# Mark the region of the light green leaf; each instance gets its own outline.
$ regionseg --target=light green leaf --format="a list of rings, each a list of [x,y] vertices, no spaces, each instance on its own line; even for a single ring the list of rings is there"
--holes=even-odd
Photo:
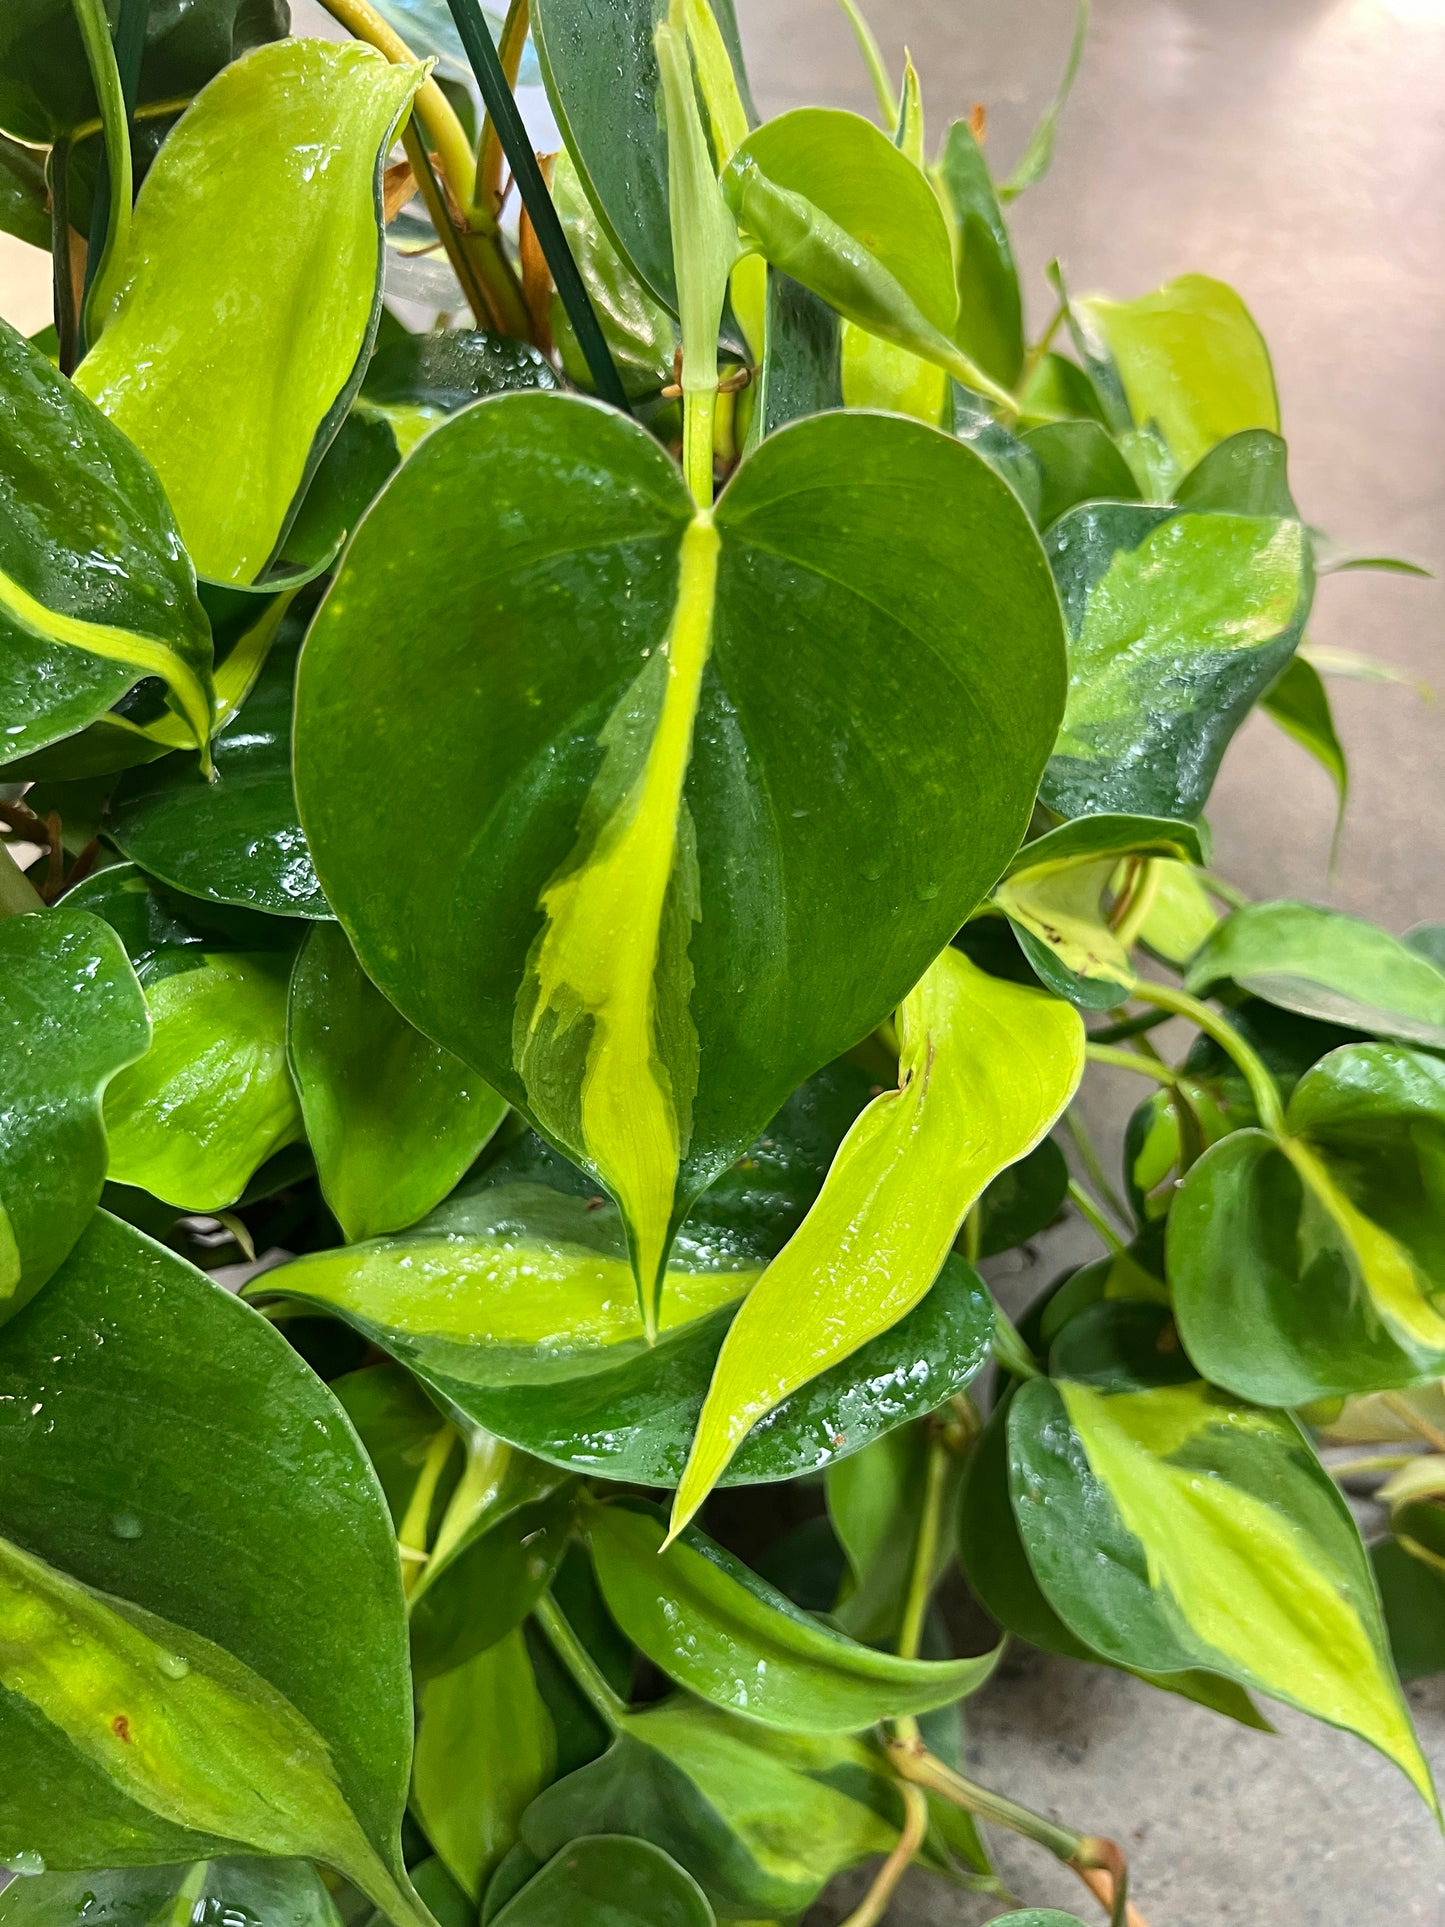
[[[1201,1665],[1360,1735],[1400,1766],[1433,1809],[1435,1792],[1393,1672],[1369,1563],[1349,1509],[1291,1418],[1235,1402],[1189,1375],[1187,1364],[1159,1350],[1167,1313],[1150,1307],[1099,1307],[1076,1320],[1056,1344],[1052,1379],[1022,1385],[1009,1412],[1012,1499],[1031,1565],[1053,1608],[1088,1644],[1118,1662],[1165,1671]]]
[[[364,370],[380,302],[380,172],[423,70],[392,64],[365,46],[292,39],[259,48],[223,70],[172,130],[141,188],[116,312],[77,372],[77,384],[155,465],[198,569],[221,580],[252,582],[278,547],[293,505],[334,433]]]
[[[286,1062],[285,1033],[289,958],[283,955],[207,952],[199,964],[147,982],[146,997],[153,1029],[150,1050],[109,1084],[104,1114],[110,1141],[110,1178],[137,1186],[187,1211],[212,1211],[233,1204],[264,1160],[302,1135],[301,1118]]]
[[[413,1773],[413,1802],[417,1817],[446,1866],[467,1893],[477,1900],[492,1870],[515,1841],[522,1812],[553,1775],[555,1743],[551,1719],[538,1692],[523,1635],[518,1628],[459,1667],[428,1680],[419,1693],[420,1724]]]
[[[212,715],[211,641],[194,574],[158,477],[142,454],[26,339],[0,320],[0,405],[12,427],[0,448],[0,762],[11,762],[77,731],[101,716],[143,677],[159,676],[191,743],[206,744]]]
[[[568,243],[586,283],[599,323],[628,395],[634,399],[654,395],[672,380],[677,331],[673,315],[632,272],[609,238],[584,190],[570,154],[565,148],[555,157],[550,188]],[[552,330],[568,376],[575,386],[590,390],[591,378],[559,297],[553,294],[550,310]]]
[[[1255,516],[1177,513],[1165,508],[1099,503],[1076,507],[1053,525],[1044,538],[1058,581],[1070,634],[1070,690],[1064,723],[1040,792],[1044,803],[1067,816],[1114,809],[1191,819],[1201,812],[1227,744],[1249,709],[1286,665],[1303,629],[1313,590],[1310,544],[1300,523]]]
[[[856,1043],[896,1003],[991,885],[1017,844],[1059,709],[1058,609],[1025,515],[1006,485],[958,441],[892,417],[824,415],[770,436],[741,464],[711,515],[695,515],[677,469],[641,427],[593,404],[552,395],[509,395],[487,400],[432,432],[368,514],[308,635],[298,677],[295,767],[300,812],[318,874],[368,976],[416,1027],[473,1066],[622,1204],[647,1317],[675,1223],[806,1077]],[[488,570],[456,576],[457,552],[486,541]],[[394,557],[405,550],[411,588],[397,604]],[[777,651],[778,622],[794,624],[795,647]],[[905,682],[891,674],[900,650],[914,666]]]
[[[112,1871],[52,1874],[16,1879],[0,1893],[0,1922],[5,1927],[68,1927],[82,1917],[90,1927],[174,1927],[201,1919],[244,1917],[272,1927],[340,1927],[340,1916],[319,1874],[308,1861],[231,1858],[165,1867],[129,1867]]]
[[[323,1192],[350,1242],[414,1224],[451,1191],[497,1129],[507,1104],[457,1058],[416,1031],[365,977],[343,933],[334,926],[318,926],[302,949],[291,980],[287,1044],[308,1138],[315,1154]]]
[[[588,1516],[589,1537],[602,1594],[623,1632],[665,1672],[697,1696],[758,1723],[792,1733],[857,1733],[885,1718],[896,1718],[952,1704],[985,1683],[1003,1649],[974,1658],[939,1661],[907,1659],[857,1643],[795,1607],[780,1593],[692,1527],[660,1553],[666,1532],[661,1517],[625,1504],[596,1507]]]
[[[591,1927],[714,1927],[715,1916],[698,1884],[669,1855],[645,1840],[619,1836],[584,1836],[563,1848],[494,1919],[500,1927],[575,1927],[580,1919]]]
[[[1070,1099],[1083,1072],[1083,1024],[1072,1007],[1035,991],[990,977],[953,949],[943,951],[900,1008],[900,1088],[876,1098],[853,1125],[806,1220],[750,1293],[723,1343],[673,1513],[674,1533],[692,1517],[750,1430],[784,1398],[894,1324],[917,1304],[935,1278],[968,1211],[991,1178],[1037,1145]]]
[[[1285,1109],[1286,1136],[1277,1142],[1256,1130],[1237,1131],[1208,1152],[1186,1175],[1169,1218],[1168,1263],[1182,1336],[1197,1364],[1217,1382],[1263,1403],[1284,1405],[1405,1385],[1445,1369],[1445,1236],[1445,1064],[1435,1057],[1388,1044],[1361,1044],[1333,1050],[1299,1080]]]
[[[1225,919],[1191,966],[1185,986],[1200,995],[1227,981],[1268,1002],[1314,1018],[1406,1042],[1445,1049],[1445,973],[1427,957],[1378,927],[1340,912],[1300,903],[1284,901],[1249,905]]]
[[[1278,433],[1280,425],[1277,393],[1268,350],[1248,309],[1233,288],[1208,277],[1190,273],[1150,294],[1125,303],[1100,297],[1076,299],[1072,308],[1088,339],[1113,368],[1138,428],[1157,427],[1181,472],[1189,470],[1217,443],[1242,430],[1260,428]]]
[[[20,1309],[46,1281],[83,1231],[100,1197],[106,1166],[106,1144],[100,1104],[109,1082],[147,1050],[150,1034],[144,998],[120,941],[100,919],[68,907],[0,920],[0,1323]]]
[[[1139,933],[1140,939],[1151,952],[1181,970],[1188,964],[1221,921],[1221,913],[1189,864],[1158,858],[1150,868],[1151,895]]]
[[[877,409],[904,414],[935,427],[941,424],[948,398],[949,377],[942,368],[847,320],[841,324],[841,356],[842,404],[851,409]]]

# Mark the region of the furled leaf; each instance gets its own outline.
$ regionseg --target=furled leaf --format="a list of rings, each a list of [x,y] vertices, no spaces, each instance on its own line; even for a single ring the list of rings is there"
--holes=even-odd
[[[1167,1350],[1167,1312],[1152,1307],[1101,1307],[1076,1319],[1054,1347],[1052,1380],[1035,1380],[1018,1389],[1008,1420],[1011,1495],[1030,1563],[1053,1609],[1089,1645],[1118,1662],[1164,1671],[1200,1665],[1360,1735],[1397,1763],[1433,1808],[1435,1792],[1394,1675],[1369,1563],[1348,1507],[1291,1418],[1239,1403],[1194,1378],[1177,1351]]]
[[[659,1341],[649,1347],[628,1276],[620,1217],[573,1172],[570,1192],[539,1183],[526,1162],[505,1156],[411,1235],[302,1259],[257,1286],[331,1308],[419,1373],[440,1397],[492,1432],[549,1462],[640,1484],[671,1487],[681,1472],[722,1338],[740,1295],[801,1220],[868,1085],[863,1075],[840,1066],[797,1094],[753,1149],[700,1201],[678,1241],[664,1297]],[[740,1483],[793,1477],[861,1447],[885,1430],[934,1409],[966,1384],[986,1359],[993,1321],[992,1303],[975,1275],[955,1257],[914,1313],[834,1372],[825,1374],[784,1402],[741,1451],[729,1475]],[[565,1184],[568,1167],[544,1152],[544,1173]]]
[[[207,781],[194,756],[179,753],[130,772],[114,792],[106,832],[121,850],[152,875],[193,896],[249,907],[279,916],[329,919],[332,914],[318,883],[297,814],[291,774],[292,695],[299,636],[273,646],[244,705],[213,742],[214,780]]]
[[[419,1919],[405,1893],[397,1833],[406,1790],[411,1718],[401,1591],[392,1532],[381,1493],[339,1406],[277,1332],[219,1287],[121,1222],[100,1213],[41,1295],[0,1332],[0,1533],[22,1550],[5,1561],[34,1602],[0,1713],[7,1770],[0,1783],[0,1834],[57,1869],[202,1859],[247,1842],[287,1856],[332,1859],[399,1923]],[[40,1666],[39,1616],[75,1630],[85,1647],[61,1639],[52,1668]],[[240,1694],[254,1710],[222,1740],[216,1728]],[[104,1670],[87,1679],[71,1657],[85,1649]],[[286,1806],[265,1799],[266,1783],[290,1785]]]
[[[1068,420],[1044,423],[1027,431],[1022,439],[1038,460],[1042,481],[1038,519],[1041,528],[1047,528],[1069,510],[1085,502],[1104,500],[1129,502],[1139,500],[1139,488],[1126,460],[1101,424],[1092,420]]]
[[[460,1667],[430,1679],[419,1694],[420,1723],[414,1766],[414,1805],[417,1817],[446,1866],[468,1894],[477,1899],[493,1869],[515,1841],[522,1812],[552,1776],[555,1748],[551,1719],[539,1696],[522,1633],[514,1630]]]
[[[534,0],[531,15],[533,34],[549,101],[580,179],[615,248],[637,277],[667,307],[676,312],[677,297],[669,214],[667,141],[659,105],[661,85],[654,43],[654,9],[645,0]],[[741,50],[730,0],[710,0],[737,79],[746,88]]]
[[[1192,819],[1202,810],[1227,743],[1250,707],[1284,668],[1304,627],[1313,588],[1310,544],[1300,523],[1256,516],[1178,513],[1160,507],[1103,504],[1082,505],[1062,517],[1045,535],[1070,633],[1070,688],[1064,723],[1041,788],[1042,801],[1066,816],[1109,809]]]
[[[0,1893],[0,1922],[5,1927],[68,1927],[81,1918],[91,1927],[169,1927],[174,1921],[255,1920],[269,1927],[341,1927],[336,1907],[316,1869],[308,1861],[231,1858],[165,1867],[128,1867],[111,1871],[49,1874],[15,1880]]]
[[[1139,428],[1155,425],[1182,472],[1191,469],[1215,444],[1244,429],[1279,430],[1278,401],[1269,353],[1247,308],[1232,287],[1205,276],[1189,273],[1134,301],[1121,302],[1098,297],[1076,300],[1072,307],[1089,340],[1112,368]]]
[[[77,371],[77,383],[155,465],[198,570],[222,580],[252,582],[276,550],[297,497],[338,426],[364,369],[380,303],[380,171],[422,74],[359,45],[288,39],[253,51],[218,75],[169,135],[137,201],[125,271],[114,316]]]
[[[0,762],[10,762],[82,728],[103,714],[143,677],[159,676],[192,741],[201,746],[209,736],[212,708],[211,641],[191,565],[156,473],[142,456],[35,347],[6,323],[0,321],[0,403],[11,426],[0,452]]]
[[[1007,181],[1000,188],[1000,199],[1011,201],[1046,177],[1052,165],[1058,123],[1069,100],[1082,58],[1090,20],[1090,0],[1079,0],[1073,37],[1057,90],[1032,132],[1023,153]]]
[[[692,1527],[658,1556],[666,1533],[660,1516],[628,1506],[598,1506],[588,1515],[588,1534],[604,1599],[623,1631],[660,1668],[697,1696],[766,1726],[792,1733],[857,1733],[885,1718],[896,1718],[953,1703],[985,1683],[1002,1651],[948,1661],[906,1659],[859,1644],[798,1609],[782,1594]]]
[[[675,1221],[806,1076],[866,1034],[907,989],[1000,871],[1017,843],[1058,698],[1058,616],[1033,535],[1012,493],[958,442],[893,418],[822,416],[770,437],[740,466],[711,518],[695,517],[678,471],[647,433],[621,416],[573,398],[520,394],[488,400],[431,433],[359,530],[307,640],[297,686],[296,775],[302,818],[324,888],[370,977],[416,1026],[471,1064],[622,1203],[647,1310]],[[488,542],[488,569],[456,575],[454,555],[476,540]],[[410,592],[397,603],[394,557],[406,551]],[[883,667],[902,648],[913,666],[905,683]],[[780,655],[779,622],[795,639]]]
[[[82,911],[59,907],[41,914],[9,916],[0,922],[0,1322],[17,1312],[46,1281],[81,1235],[99,1199],[106,1169],[106,1143],[101,1107],[108,1082],[146,1051],[150,1034],[143,995],[123,948],[107,925]]]
[[[521,1838],[538,1859],[547,1860],[583,1832],[599,1830],[649,1839],[687,1869],[723,1918],[793,1917],[806,1910],[832,1876],[872,1855],[889,1851],[896,1837],[896,1799],[876,1757],[855,1740],[775,1733],[704,1704],[676,1698],[619,1719],[617,1736],[606,1754],[542,1792],[523,1817]]]
[[[500,1124],[507,1105],[456,1057],[417,1032],[366,978],[339,928],[317,927],[301,951],[291,982],[287,1036],[292,1070],[324,1194],[349,1240],[356,1241],[415,1223],[451,1191]]]
[[[1011,241],[986,160],[967,122],[957,121],[950,127],[933,177],[952,225],[958,308],[954,333],[960,345],[987,374],[1011,389],[1019,379],[1024,353],[1022,305]]]
[[[1338,911],[1285,901],[1248,905],[1223,921],[1191,965],[1185,984],[1193,993],[1204,994],[1225,981],[1284,1009],[1403,1042],[1445,1048],[1445,973],[1424,955],[1378,927]]]
[[[934,962],[900,1009],[900,1088],[876,1097],[848,1132],[810,1215],[750,1293],[723,1343],[673,1513],[674,1532],[691,1518],[754,1425],[788,1396],[898,1322],[928,1291],[967,1213],[989,1180],[1037,1145],[1072,1096],[1083,1069],[1084,1032],[1073,1008],[1039,993],[986,975],[952,948]]]
[[[1089,1009],[1111,1008],[1130,996],[1136,980],[1128,939],[1135,922],[1128,909],[1134,893],[1149,886],[1144,866],[1159,858],[1198,863],[1204,860],[1198,832],[1192,824],[1166,819],[1108,813],[1079,817],[1024,845],[1016,854],[992,899],[1010,920],[1025,955],[1046,987]],[[1117,884],[1121,861],[1133,865],[1125,885]]]
[[[1221,914],[1191,866],[1167,859],[1156,860],[1151,871],[1152,892],[1140,931],[1140,939],[1153,953],[1180,970],[1187,966],[1221,920]]]
[[[1334,1050],[1299,1080],[1285,1110],[1286,1135],[1277,1141],[1258,1130],[1237,1131],[1207,1153],[1187,1174],[1170,1215],[1168,1261],[1182,1337],[1198,1367],[1228,1389],[1267,1404],[1298,1405],[1316,1398],[1400,1386],[1445,1369],[1445,1238],[1445,1062],[1389,1043],[1369,1043]]]
[[[541,1869],[502,1912],[491,1917],[502,1927],[572,1927],[581,1918],[591,1927],[714,1927],[715,1915],[697,1882],[665,1852],[645,1840],[600,1834],[574,1840]]]

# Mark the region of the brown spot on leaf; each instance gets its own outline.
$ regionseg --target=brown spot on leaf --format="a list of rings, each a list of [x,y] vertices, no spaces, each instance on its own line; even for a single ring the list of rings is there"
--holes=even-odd
[[[134,1743],[128,1719],[124,1714],[117,1714],[112,1722],[112,1729],[116,1736],[124,1743],[129,1744]]]

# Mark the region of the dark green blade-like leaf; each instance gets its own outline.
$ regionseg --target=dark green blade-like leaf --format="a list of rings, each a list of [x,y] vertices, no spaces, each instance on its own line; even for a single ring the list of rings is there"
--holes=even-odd
[[[1346,755],[1335,728],[1329,696],[1318,670],[1304,657],[1296,654],[1261,700],[1261,709],[1325,770],[1337,794],[1337,821],[1342,820],[1348,796],[1349,776]]]
[[[99,1200],[107,1164],[101,1102],[111,1078],[145,1053],[151,1036],[145,1001],[123,947],[105,923],[81,910],[59,908],[0,920],[0,1323],[19,1310],[47,1280],[84,1230]]]
[[[825,415],[768,438],[740,468],[708,523],[694,519],[678,472],[640,428],[592,405],[556,396],[506,396],[483,404],[432,433],[367,518],[310,633],[299,673],[296,770],[302,816],[322,880],[368,974],[415,1025],[475,1066],[623,1202],[639,1276],[649,1296],[675,1220],[807,1075],[857,1041],[906,993],[1014,851],[1060,695],[1057,611],[1031,529],[1009,490],[959,443],[902,420]],[[485,530],[493,538],[488,572],[457,577],[452,558]],[[415,588],[399,608],[392,587],[393,557],[406,547]],[[901,648],[914,667],[905,684],[885,668]],[[793,646],[777,652],[778,622],[792,625]],[[387,799],[404,782],[408,812]],[[415,814],[432,826],[418,849]]]
[[[499,1914],[492,1916],[500,1927],[575,1927],[580,1919],[591,1927],[714,1927],[715,1915],[698,1883],[666,1853],[643,1839],[601,1835],[579,1838],[557,1854]]]
[[[1040,528],[1048,528],[1066,512],[1084,502],[1106,500],[1129,502],[1139,500],[1139,489],[1128,463],[1100,423],[1092,420],[1071,420],[1047,423],[1026,431],[1022,439],[1040,463],[1042,482],[1038,517]]]
[[[203,744],[209,734],[212,704],[210,635],[191,566],[157,475],[141,453],[25,338],[0,321],[0,403],[12,427],[0,447],[0,761],[9,762],[74,733],[101,716],[144,677],[160,676],[192,742]]]
[[[1248,905],[1223,921],[1192,963],[1185,984],[1195,994],[1204,994],[1225,981],[1286,1010],[1407,1043],[1445,1049],[1445,973],[1430,957],[1374,925],[1340,912],[1304,904],[1283,901]]]
[[[411,1716],[403,1608],[394,1541],[381,1492],[340,1407],[276,1331],[200,1273],[101,1212],[44,1292],[0,1333],[0,1533],[82,1582],[219,1648],[319,1734],[343,1795],[394,1879],[402,1879],[397,1833],[407,1785]],[[40,1760],[54,1760],[55,1728],[42,1733],[11,1692],[4,1697],[7,1771],[3,1781],[4,1835],[56,1867],[202,1858],[172,1821],[150,1819],[94,1764],[61,1781]],[[416,1913],[379,1889],[379,1866],[370,1891],[399,1920]]]
[[[1015,1394],[1008,1418],[1011,1496],[1030,1564],[1051,1606],[1076,1634],[1115,1662],[1160,1671],[1202,1666],[1360,1735],[1398,1764],[1432,1808],[1435,1794],[1393,1671],[1369,1563],[1348,1507],[1290,1417],[1238,1403],[1193,1377],[1180,1355],[1159,1348],[1168,1312],[1147,1306],[1099,1306],[1075,1319],[1054,1346],[1053,1380],[1032,1380]]]
[[[1372,1546],[1371,1557],[1382,1600],[1393,1656],[1401,1678],[1407,1681],[1445,1671],[1445,1509],[1431,1502],[1403,1504],[1391,1513],[1392,1536]]]
[[[322,1190],[349,1240],[354,1241],[413,1224],[449,1194],[501,1123],[507,1104],[458,1059],[417,1032],[366,978],[339,928],[314,929],[299,956],[291,981],[287,1045],[309,1140],[316,1157]]]
[[[242,709],[214,741],[215,779],[208,782],[193,756],[178,754],[129,772],[116,787],[105,830],[117,846],[149,873],[187,894],[282,916],[328,919],[333,915],[318,882],[297,814],[291,774],[291,734],[297,636],[273,646]]]
[[[0,135],[0,229],[37,248],[49,248],[51,237],[44,160],[38,152]]]
[[[831,308],[799,283],[775,269],[768,268],[763,358],[757,377],[749,435],[750,446],[792,420],[843,407],[839,319]]]
[[[1256,516],[1179,513],[1164,508],[1103,503],[1078,507],[1057,521],[1044,537],[1057,577],[1070,635],[1070,689],[1064,724],[1040,791],[1044,802],[1064,815],[1124,810],[1191,819],[1201,811],[1228,742],[1250,707],[1284,668],[1303,630],[1314,586],[1310,543],[1299,522]]]
[[[235,1858],[165,1867],[134,1867],[115,1870],[49,1874],[15,1880],[0,1893],[0,1922],[5,1927],[68,1927],[81,1918],[91,1927],[167,1927],[175,1920],[242,1918],[264,1923],[264,1927],[340,1927],[340,1916],[319,1874],[308,1861]]]
[[[676,312],[677,294],[670,227],[667,141],[661,105],[661,83],[653,40],[655,20],[650,0],[534,0],[530,19],[549,102],[574,165],[614,247],[639,280],[666,306]],[[746,77],[731,0],[712,0],[711,10],[721,30],[740,89],[746,94]]]
[[[1025,1243],[1049,1226],[1062,1210],[1069,1178],[1067,1163],[1055,1138],[1045,1137],[1032,1151],[993,1180],[979,1199],[979,1258],[987,1258]]]
[[[649,1839],[688,1869],[722,1918],[793,1918],[805,1911],[832,1876],[870,1856],[889,1851],[896,1838],[897,1801],[877,1756],[857,1741],[775,1733],[701,1703],[675,1698],[645,1711],[624,1716],[608,1753],[542,1792],[522,1818],[522,1841],[541,1860],[547,1860],[584,1832],[599,1830]]]
[[[952,219],[958,310],[954,333],[961,347],[989,375],[1010,389],[1018,382],[1024,355],[1022,304],[1011,242],[987,162],[967,122],[957,121],[950,127],[934,175]]]
[[[1445,1164],[1445,1066],[1438,1058],[1387,1044],[1361,1044],[1334,1050],[1298,1082],[1286,1108],[1287,1137],[1279,1144],[1257,1131],[1236,1132],[1190,1169],[1173,1205],[1168,1232],[1169,1269],[1182,1336],[1200,1370],[1242,1395],[1280,1406],[1404,1385],[1445,1369],[1445,1317],[1439,1307],[1445,1284]]]
[[[116,311],[77,371],[77,383],[154,463],[198,569],[222,581],[254,582],[276,549],[299,493],[335,432],[364,370],[379,310],[382,249],[379,174],[423,72],[419,67],[396,66],[362,45],[290,39],[257,49],[224,70],[182,118],[148,174],[137,203]]]
[[[1003,1648],[976,1658],[937,1661],[906,1659],[859,1644],[813,1618],[695,1529],[689,1528],[658,1557],[667,1532],[662,1517],[626,1505],[597,1507],[588,1515],[587,1530],[604,1599],[626,1635],[658,1666],[691,1692],[750,1720],[791,1733],[857,1733],[879,1722],[953,1703],[985,1683]]]

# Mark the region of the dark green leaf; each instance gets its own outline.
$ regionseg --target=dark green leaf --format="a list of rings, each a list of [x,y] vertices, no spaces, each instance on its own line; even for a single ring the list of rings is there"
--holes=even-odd
[[[752,444],[795,419],[843,407],[840,354],[840,322],[832,309],[798,282],[770,267],[768,271],[763,359],[757,377],[749,439]]]
[[[957,121],[950,127],[934,175],[952,219],[958,310],[954,332],[961,347],[988,374],[1008,388],[1015,386],[1022,368],[1024,351],[1021,296],[1010,238],[986,160],[966,121]]]
[[[107,1162],[101,1102],[111,1078],[145,1053],[151,1036],[144,999],[126,954],[112,931],[96,917],[70,907],[0,920],[0,1252],[0,1322],[20,1309],[46,1281],[81,1235],[100,1197]]]
[[[502,1927],[576,1927],[581,1920],[589,1927],[713,1927],[715,1915],[698,1883],[664,1851],[642,1839],[600,1835],[574,1840],[541,1869],[501,1913],[491,1916]]]
[[[1312,551],[1299,523],[1255,516],[1180,513],[1158,507],[1100,504],[1077,507],[1054,524],[1044,540],[1056,573],[1070,635],[1070,690],[1063,728],[1040,790],[1043,801],[1064,815],[1116,809],[1185,819],[1199,815],[1228,742],[1249,709],[1286,664],[1303,630],[1312,595]]]
[[[1178,506],[1194,512],[1214,512],[1250,516],[1268,516],[1297,521],[1300,517],[1288,484],[1286,443],[1276,434],[1259,427],[1240,431],[1215,445],[1178,484],[1173,497]]]
[[[1022,439],[1038,460],[1042,475],[1038,520],[1045,529],[1070,509],[1082,503],[1095,500],[1138,501],[1140,492],[1131,470],[1106,430],[1094,420],[1071,420],[1045,423],[1026,432]]]
[[[393,421],[359,403],[353,405],[308,482],[283,544],[290,562],[329,568],[365,512],[399,465],[402,455]]]
[[[0,452],[0,762],[9,762],[77,731],[101,716],[143,677],[160,676],[192,742],[208,737],[211,713],[211,641],[192,570],[159,480],[146,460],[47,359],[8,324],[0,321],[0,403],[11,426]]]
[[[694,519],[678,471],[634,423],[573,398],[511,395],[483,403],[431,434],[368,516],[309,635],[299,676],[296,773],[303,818],[324,886],[373,981],[425,1032],[473,1065],[623,1201],[648,1299],[675,1220],[806,1075],[854,1043],[905,994],[1013,852],[1059,692],[1057,609],[1022,510],[982,463],[949,439],[900,420],[825,415],[768,438],[735,474],[709,526]],[[633,941],[585,938],[625,895]],[[458,546],[490,537],[488,570],[456,575]],[[405,547],[413,590],[399,606],[391,584],[396,552]],[[917,670],[902,686],[880,667],[902,647]],[[809,971],[787,970],[804,916]],[[779,657],[778,622],[796,624],[797,646]]]
[[[1317,668],[1297,653],[1261,699],[1261,708],[1283,730],[1320,764],[1331,780],[1337,794],[1337,820],[1342,818],[1348,795],[1348,767],[1345,752],[1336,732],[1328,694]]]
[[[1069,1175],[1064,1155],[1054,1137],[1045,1137],[1030,1153],[996,1177],[985,1190],[979,1202],[979,1258],[987,1258],[1025,1243],[1053,1223],[1063,1206]]]
[[[315,1153],[322,1189],[348,1240],[354,1241],[415,1223],[451,1191],[499,1126],[507,1105],[456,1057],[417,1032],[365,977],[343,933],[332,925],[313,929],[292,975],[288,1020],[288,1049],[308,1137]]]
[[[174,1921],[258,1922],[267,1927],[341,1927],[336,1907],[315,1868],[306,1861],[233,1858],[189,1864],[61,1874],[16,1879],[0,1893],[0,1922],[5,1927],[70,1927],[82,1920],[90,1927],[169,1927]]]
[[[1371,1555],[1395,1663],[1401,1678],[1407,1681],[1445,1671],[1445,1510],[1434,1504],[1416,1503],[1399,1507],[1392,1516],[1392,1536],[1372,1546]]]
[[[0,135],[0,228],[34,247],[49,249],[51,238],[44,160],[38,152]]]

